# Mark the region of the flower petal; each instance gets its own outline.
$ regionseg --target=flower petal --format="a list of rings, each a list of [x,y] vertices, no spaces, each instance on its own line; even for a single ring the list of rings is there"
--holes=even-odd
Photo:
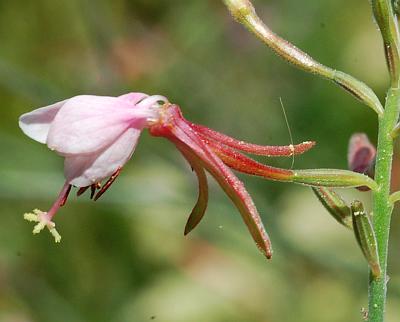
[[[56,116],[50,128],[47,143],[50,148],[66,156],[73,154],[90,154],[94,152],[99,151],[111,144],[129,127],[134,127],[141,130],[145,125],[147,117],[151,116],[155,113],[147,109],[139,108],[125,100],[120,98],[99,96],[84,95],[71,98],[62,108]]]
[[[112,175],[118,168],[122,168],[125,163],[129,160],[137,144],[140,134],[140,130],[129,128],[112,144],[99,153],[95,153],[87,156],[67,156],[65,160],[65,166],[64,170],[67,181],[72,185],[79,187],[84,187],[100,181]]]
[[[68,101],[66,100],[51,105],[40,108],[28,113],[21,115],[19,119],[19,125],[22,131],[29,137],[41,143],[46,143],[47,138],[49,130],[51,123],[54,119],[62,106]]]
[[[165,97],[161,95],[153,95],[151,96],[150,96],[145,99],[144,99],[137,104],[137,107],[148,108],[156,105],[157,106],[161,105],[159,103],[159,102],[163,102],[163,104],[164,104],[168,102],[168,99]]]
[[[135,105],[141,101],[142,100],[148,97],[149,95],[142,93],[137,92],[133,92],[131,93],[125,94],[118,97],[119,98],[125,100],[131,104]]]
[[[354,133],[351,137],[349,142],[348,151],[348,166],[350,170],[360,173],[366,174],[373,178],[374,176],[374,166],[376,155],[376,150],[375,146],[371,144],[366,134],[362,133]]]

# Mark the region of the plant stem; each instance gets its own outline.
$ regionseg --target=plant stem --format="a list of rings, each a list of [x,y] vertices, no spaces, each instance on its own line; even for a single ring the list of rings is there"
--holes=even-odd
[[[383,322],[385,309],[387,284],[387,264],[388,244],[390,227],[391,215],[393,207],[389,200],[390,194],[390,186],[393,151],[393,139],[390,135],[397,121],[399,115],[400,91],[397,87],[389,90],[386,100],[386,106],[384,115],[379,121],[378,141],[375,174],[375,179],[379,187],[378,191],[374,192],[373,197],[373,221],[378,247],[379,260],[382,271],[381,277],[376,278],[370,273],[369,290],[369,299],[368,322]]]

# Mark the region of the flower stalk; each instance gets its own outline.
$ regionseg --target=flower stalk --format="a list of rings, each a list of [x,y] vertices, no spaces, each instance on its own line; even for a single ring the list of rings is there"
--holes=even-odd
[[[393,150],[394,143],[391,134],[399,116],[400,102],[400,91],[397,87],[389,90],[386,100],[386,106],[384,116],[379,122],[377,154],[375,172],[375,179],[380,189],[373,193],[373,223],[377,241],[379,260],[382,273],[379,277],[375,277],[370,273],[369,290],[368,322],[380,322],[384,321],[387,287],[387,266],[388,246],[391,216],[393,206],[390,200],[390,190]]]
[[[279,56],[288,62],[301,69],[307,72],[318,75],[334,82],[366,105],[371,108],[380,116],[383,114],[383,109],[381,104],[375,93],[364,83],[352,76],[345,73],[326,66],[320,63],[288,41],[275,34],[261,19],[256,13],[255,8],[249,0],[223,0],[226,5],[235,19],[242,24],[270,48]]]
[[[390,0],[372,0],[371,3],[374,16],[379,26],[383,40],[386,59],[391,80],[391,87],[388,92],[386,99],[386,103],[384,115],[379,121],[377,154],[375,171],[376,177],[376,181],[380,189],[373,193],[373,210],[374,212],[373,223],[377,240],[379,260],[382,273],[380,277],[375,277],[371,271],[369,283],[369,294],[368,317],[368,322],[380,322],[384,321],[385,308],[387,292],[387,267],[388,247],[391,217],[393,206],[393,196],[390,195],[390,189],[392,166],[394,138],[397,136],[396,124],[398,120],[400,108],[400,92],[399,88],[400,78],[399,72],[400,56],[400,41],[398,21],[394,11],[393,2]]]

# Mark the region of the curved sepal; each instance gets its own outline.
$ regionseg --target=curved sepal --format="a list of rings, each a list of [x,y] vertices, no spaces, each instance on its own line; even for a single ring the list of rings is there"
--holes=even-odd
[[[194,134],[190,126],[179,119],[175,119],[175,124],[171,129],[173,135],[167,137],[176,145],[186,150],[196,156],[197,161],[211,174],[231,200],[239,211],[251,235],[260,251],[269,259],[272,255],[272,249],[270,240],[266,232],[261,219],[252,199],[245,188],[244,185],[222,161],[215,155],[211,149]]]
[[[199,192],[197,201],[186,223],[184,231],[184,235],[186,235],[192,231],[200,222],[204,216],[205,212],[207,208],[208,200],[208,186],[207,177],[203,167],[202,168],[201,164],[197,161],[195,156],[184,148],[177,144],[177,147],[182,154],[189,163],[193,170],[196,174],[198,181],[198,186]]]
[[[301,154],[309,150],[315,145],[315,141],[309,141],[303,142],[299,144],[294,145],[280,146],[258,145],[235,139],[231,137],[213,130],[204,126],[191,123],[191,127],[195,129],[199,134],[207,139],[213,140],[216,144],[229,146],[234,149],[256,155],[260,155],[270,157],[289,157],[295,155]]]
[[[217,143],[212,141],[207,141],[208,145],[219,158],[229,167],[237,171],[248,174],[263,177],[271,180],[286,181],[290,182],[294,174],[292,170],[283,169],[269,166],[260,163],[242,154],[227,146],[222,146]]]

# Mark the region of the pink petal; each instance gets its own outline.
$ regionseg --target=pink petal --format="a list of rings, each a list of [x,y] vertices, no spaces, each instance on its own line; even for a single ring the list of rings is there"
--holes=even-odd
[[[65,166],[64,171],[67,182],[77,187],[84,187],[100,181],[110,176],[119,168],[123,167],[125,163],[129,160],[137,144],[140,134],[140,130],[129,128],[112,144],[101,152],[85,156],[67,156],[65,159]]]
[[[135,105],[141,101],[142,100],[148,97],[148,95],[143,93],[133,92],[134,93],[130,93],[119,96],[118,98],[121,99],[125,100],[131,104]]]
[[[103,149],[114,142],[128,127],[134,127],[141,130],[145,125],[146,119],[155,113],[149,109],[139,109],[125,99],[112,97],[84,95],[71,98],[63,107],[59,112],[51,125],[47,141],[49,148],[55,150],[61,154],[65,155],[78,154],[90,154]]]
[[[22,130],[26,135],[35,140],[41,143],[46,143],[50,126],[60,109],[68,100],[65,100],[51,105],[40,108],[28,113],[22,115],[19,119],[19,125]]]

